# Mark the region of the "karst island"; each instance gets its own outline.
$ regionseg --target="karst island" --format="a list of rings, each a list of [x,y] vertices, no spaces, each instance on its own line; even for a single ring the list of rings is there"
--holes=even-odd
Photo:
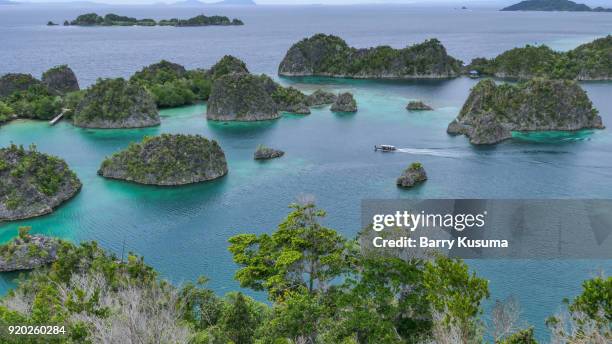
[[[212,16],[200,15],[187,19],[180,19],[176,18],[170,19],[163,19],[158,21],[149,18],[143,19],[138,19],[133,17],[123,16],[111,13],[101,16],[95,13],[89,13],[80,15],[75,19],[71,21],[66,20],[63,26],[167,26],[184,27],[207,26],[237,26],[244,25],[243,21],[237,18],[231,19],[225,16],[220,16],[216,15]],[[49,25],[53,26],[54,24]]]
[[[78,177],[68,166],[64,160],[38,151],[34,145],[27,149],[13,144],[6,148],[0,149],[0,221],[11,221],[31,218],[51,213],[56,208],[76,195],[80,190],[82,185]]]
[[[140,184],[164,186],[176,186],[208,181],[219,178],[227,174],[228,168],[224,152],[216,141],[207,139],[198,135],[164,134],[156,137],[146,137],[142,142],[130,144],[127,148],[114,154],[102,162],[98,174],[106,178],[123,180]]]

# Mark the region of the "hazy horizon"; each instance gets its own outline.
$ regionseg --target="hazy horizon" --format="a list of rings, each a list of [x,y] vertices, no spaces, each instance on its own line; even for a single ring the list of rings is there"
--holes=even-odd
[[[325,5],[378,4],[417,4],[422,5],[429,4],[442,5],[440,4],[473,5],[500,5],[519,2],[522,0],[254,0],[257,4],[264,5],[306,5],[310,4]],[[38,4],[51,3],[91,2],[103,4],[122,5],[146,5],[164,3],[169,4],[185,0],[88,0],[13,0],[14,2]],[[604,0],[575,0],[575,2],[582,3],[592,6],[604,6],[608,3]],[[203,3],[213,3],[221,0],[198,0]]]

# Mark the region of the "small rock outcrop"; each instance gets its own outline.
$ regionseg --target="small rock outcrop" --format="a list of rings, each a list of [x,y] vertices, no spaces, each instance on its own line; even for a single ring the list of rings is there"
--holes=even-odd
[[[352,94],[347,92],[348,93],[343,93],[339,95],[334,103],[331,108],[331,111],[336,112],[357,112],[357,104]]]
[[[283,151],[274,149],[261,145],[260,145],[254,154],[254,159],[257,160],[265,160],[277,158],[281,157],[285,154]]]
[[[516,85],[505,84],[497,86],[493,80],[484,80],[478,83],[472,90],[458,117],[450,124],[447,130],[448,134],[460,134],[468,136],[472,144],[494,144],[512,137],[511,131],[574,131],[582,129],[600,129],[604,128],[601,118],[589,99],[586,93],[575,81],[561,80],[533,79],[527,82]]]
[[[49,90],[57,94],[62,95],[71,92],[78,91],[80,88],[75,73],[66,65],[62,65],[50,69],[42,74],[42,82],[47,86]]]
[[[338,97],[336,94],[319,89],[307,97],[307,106],[317,106],[328,105],[332,104],[336,101]]]
[[[425,170],[421,163],[415,162],[410,165],[397,180],[396,183],[399,187],[406,188],[410,188],[414,186],[419,183],[421,183],[427,180],[427,175]]]
[[[0,221],[9,221],[26,219],[51,213],[56,208],[77,194],[81,187],[81,183],[74,172],[72,172],[64,161],[58,158],[38,152],[33,145],[28,151],[21,146],[12,145],[7,148],[0,149]]]
[[[124,180],[141,184],[167,186],[177,186],[207,181],[219,178],[227,174],[228,170],[225,154],[216,141],[207,139],[198,135],[176,135],[165,134],[155,137],[146,137],[141,143],[132,143],[128,148],[115,154],[103,161],[97,174],[107,178]]]
[[[455,77],[461,74],[462,62],[448,55],[446,50],[439,40],[433,39],[402,49],[394,49],[388,46],[382,46],[364,49],[358,49],[351,47],[341,38],[333,35],[317,34],[293,45],[286,54],[279,67],[278,74],[284,76],[316,76],[385,79],[413,79],[424,78],[431,79]]]
[[[433,109],[432,107],[428,105],[421,101],[410,101],[407,106],[406,109],[410,111],[432,111]]]
[[[20,91],[24,91],[31,87],[40,83],[41,82],[29,74],[13,73],[3,75],[0,79],[0,98],[7,97],[16,92]]]
[[[121,78],[116,79],[101,79],[95,84],[87,89],[83,98],[79,103],[73,117],[74,125],[86,128],[135,128],[155,126],[160,124],[160,119],[154,98],[145,88],[135,83],[128,82]]]
[[[242,73],[231,73],[220,77],[214,81],[207,107],[207,117],[209,120],[228,121],[254,121],[275,119],[280,117],[277,105],[272,97],[266,90],[261,78],[253,75]]]
[[[40,235],[29,235],[29,227],[21,227],[19,236],[7,244],[0,245],[0,272],[21,271],[31,270],[37,268],[53,263],[57,258],[57,254],[61,244],[61,241],[57,239]]]

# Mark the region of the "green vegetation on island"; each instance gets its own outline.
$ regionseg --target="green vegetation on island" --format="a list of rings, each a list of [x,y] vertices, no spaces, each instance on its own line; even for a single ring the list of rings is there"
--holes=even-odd
[[[508,84],[497,85],[493,80],[484,80],[480,82],[473,88],[458,117],[449,126],[447,131],[451,134],[462,134],[468,136],[473,144],[493,144],[512,137],[512,131],[574,131],[587,128],[598,129],[604,128],[602,120],[586,93],[575,81],[565,80],[552,80],[536,78],[516,85]]]
[[[612,80],[612,34],[566,52],[556,52],[544,45],[538,46],[532,46],[528,45],[522,48],[515,48],[505,52],[492,59],[479,58],[472,60],[471,64],[467,66],[465,70],[472,70],[484,75],[488,75],[502,78],[521,79],[529,79],[535,77],[545,77],[559,79],[594,80]]]
[[[78,82],[74,73],[67,65],[54,67],[43,73],[41,81],[28,74],[9,73],[0,77],[0,124],[15,118],[23,118],[49,120],[56,116],[62,112],[62,108],[66,107],[66,99],[70,94],[79,90]]]
[[[501,9],[501,11],[560,11],[583,12],[612,12],[612,9],[600,7],[592,8],[587,5],[568,0],[525,0],[513,5]]]
[[[0,332],[0,342],[8,344],[124,343],[126,338],[137,338],[142,343],[235,344],[280,344],[301,343],[324,344],[368,344],[482,343],[486,333],[497,343],[534,344],[533,329],[520,320],[520,308],[509,301],[497,301],[489,321],[492,325],[486,329],[482,304],[490,295],[487,281],[477,276],[460,260],[438,256],[431,259],[401,258],[384,251],[366,249],[356,240],[347,240],[334,230],[320,224],[326,213],[311,204],[295,204],[290,213],[271,234],[240,234],[230,238],[229,249],[239,267],[235,277],[242,287],[267,293],[270,305],[258,302],[236,291],[220,297],[206,287],[207,278],[200,278],[197,282],[176,286],[160,279],[156,271],[144,263],[144,258],[129,254],[127,260],[105,252],[95,242],[76,245],[62,241],[58,249],[56,261],[27,275],[0,301],[0,326],[12,324],[65,326],[66,335],[30,336],[10,336],[7,331]],[[581,295],[567,301],[565,312],[546,320],[554,343],[606,343],[611,337],[610,323],[612,278],[600,276],[584,281]]]
[[[396,181],[397,186],[404,188],[411,188],[420,183],[425,182],[428,178],[425,170],[423,166],[420,162],[414,162],[408,167]]]
[[[210,16],[200,15],[187,19],[176,19],[178,18],[160,20],[159,22],[153,19],[139,19],[131,17],[118,15],[111,13],[101,16],[95,13],[80,14],[75,20],[63,22],[65,26],[71,25],[78,26],[158,26],[174,26],[178,27],[191,26],[216,26],[245,25],[240,19],[230,19],[225,16]]]
[[[206,71],[202,70],[187,70],[181,65],[164,60],[157,63],[146,67],[132,76],[129,81],[142,85],[152,93],[158,108],[174,107],[192,104],[197,101],[203,101],[208,99],[212,84],[212,79]]]
[[[8,147],[0,149],[0,221],[25,219],[40,216],[50,213],[61,204],[74,196],[81,189],[81,184],[75,173],[71,171],[66,163],[59,158],[38,152],[34,144],[28,149],[12,144]]]
[[[176,135],[165,134],[155,137],[146,137],[141,143],[132,143],[125,149],[104,160],[97,174],[107,178],[119,179],[142,184],[168,186],[175,186],[207,181],[219,178],[227,174],[228,170],[225,155],[223,151],[216,141],[207,139],[198,135]]]
[[[317,34],[293,45],[286,54],[278,69],[279,76],[320,76],[358,78],[391,79],[450,78],[461,74],[462,62],[448,55],[443,45],[436,39],[431,39],[419,44],[400,49],[396,49],[386,46],[364,49],[351,48],[342,38],[333,35]]]
[[[73,124],[80,127],[89,128],[136,128],[160,125],[160,119],[154,98],[145,88],[136,83],[127,81],[122,78],[115,79],[100,79],[85,91],[76,108],[73,117]]]

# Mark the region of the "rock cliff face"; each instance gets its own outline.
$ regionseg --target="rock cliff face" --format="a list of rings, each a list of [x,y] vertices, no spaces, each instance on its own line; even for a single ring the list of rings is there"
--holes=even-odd
[[[425,170],[421,163],[414,163],[409,166],[397,180],[396,183],[399,187],[406,188],[410,188],[414,186],[419,183],[421,183],[427,180],[427,175]]]
[[[3,75],[0,79],[0,98],[8,97],[15,92],[22,91],[26,90],[32,86],[39,84],[41,82],[29,74],[9,73],[10,74]]]
[[[83,98],[78,105],[73,117],[73,123],[77,126],[87,128],[136,128],[160,125],[160,119],[153,96],[141,86],[121,79],[101,79],[94,85],[88,88]]]
[[[62,65],[50,69],[44,73],[43,72],[42,81],[49,89],[51,91],[57,94],[62,95],[70,92],[77,91],[80,89],[75,73],[66,65]]]
[[[338,97],[336,94],[324,91],[319,89],[307,97],[307,106],[319,106],[332,104],[336,101]]]
[[[20,237],[5,245],[0,245],[0,272],[19,271],[31,270],[40,267],[53,263],[57,258],[57,254],[61,243],[58,239],[38,235],[28,236],[24,238]]]
[[[262,78],[248,74],[242,73],[234,73],[221,76],[215,80],[208,103],[207,110],[207,117],[209,120],[230,121],[250,121],[267,120],[279,118],[278,107],[271,95],[267,92]]]
[[[103,161],[98,174],[107,178],[124,180],[141,184],[168,186],[176,186],[207,181],[219,178],[227,174],[228,170],[225,155],[223,151],[216,141],[207,139],[198,135],[173,135],[165,134],[157,137],[147,137],[140,143],[133,143],[126,149],[115,154]]]
[[[263,146],[259,146],[255,153],[254,154],[254,159],[257,160],[265,160],[277,158],[282,157],[285,153],[282,151]]]
[[[402,49],[396,49],[386,46],[364,49],[358,49],[348,46],[346,42],[340,38],[332,35],[318,34],[292,45],[279,67],[279,75],[286,76],[320,76],[358,78],[391,79],[445,78],[456,77],[461,73],[462,62],[448,55],[445,48],[436,38]]]
[[[60,205],[74,196],[81,189],[81,183],[75,174],[70,170],[65,162],[58,158],[37,152],[34,148],[27,150],[19,146],[12,145],[7,148],[0,149],[0,221],[8,221],[32,218],[50,213]]]
[[[458,117],[448,126],[448,134],[462,134],[468,136],[473,144],[492,144],[500,142],[511,137],[511,131],[573,131],[588,128],[604,128],[601,118],[589,99],[585,91],[574,81],[534,79],[528,82],[515,85],[506,84],[497,85],[491,80],[484,80],[478,83],[472,90]]]
[[[352,94],[347,92],[340,94],[331,108],[331,111],[336,112],[357,112],[357,104]]]
[[[311,113],[307,103],[307,96],[300,91],[295,88],[291,87],[284,87],[277,84],[275,88],[271,95],[276,104],[279,111],[283,111],[297,114],[306,115]]]

